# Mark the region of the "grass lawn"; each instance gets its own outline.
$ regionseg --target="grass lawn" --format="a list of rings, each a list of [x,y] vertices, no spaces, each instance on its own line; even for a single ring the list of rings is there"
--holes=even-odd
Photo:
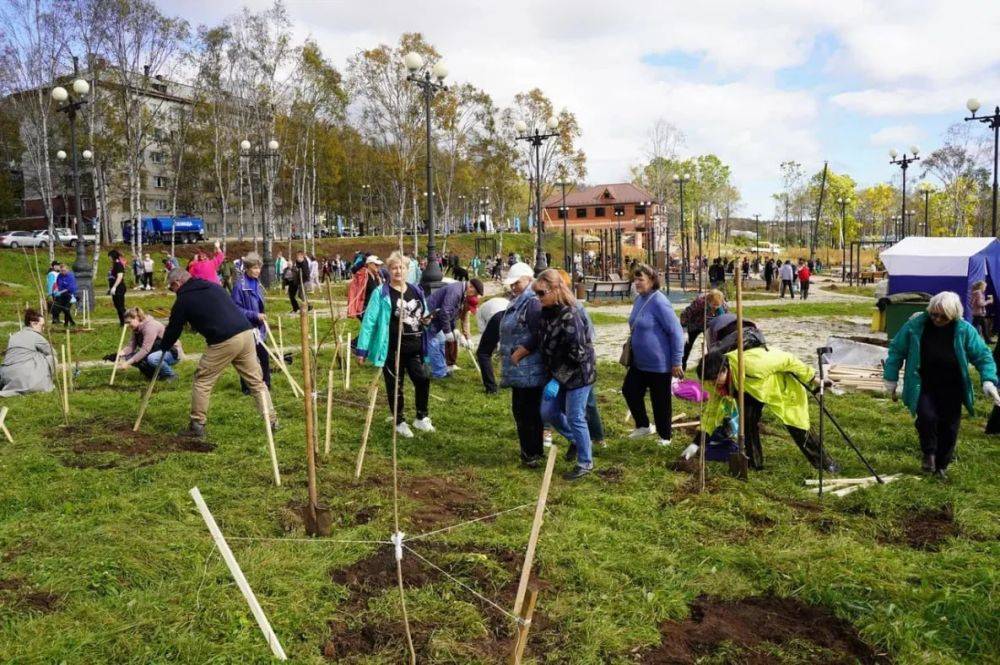
[[[336,375],[332,449],[318,461],[319,493],[335,517],[332,542],[306,542],[298,508],[306,498],[303,409],[276,372],[273,392],[283,427],[276,435],[283,486],[274,487],[261,422],[230,371],[215,388],[205,448],[175,436],[186,425],[194,363],[179,364],[180,381],[158,386],[138,437],[130,432],[145,383],[134,369],[108,387],[109,366],[84,368],[77,378],[69,424],[64,425],[55,393],[2,400],[15,443],[0,442],[0,661],[15,663],[271,663],[268,648],[187,493],[199,486],[292,662],[400,663],[405,655],[390,547],[333,541],[385,541],[393,530],[389,423],[381,393],[361,480],[352,478],[372,368],[353,366],[350,392]],[[652,440],[627,441],[620,394],[622,367],[602,363],[597,390],[609,446],[596,452],[597,473],[574,484],[554,479],[534,570],[541,587],[526,663],[665,663],[680,648],[691,662],[845,662],[845,652],[909,663],[982,663],[1000,659],[1000,615],[996,610],[1000,524],[1000,446],[982,434],[983,417],[965,418],[950,483],[912,478],[820,502],[802,486],[811,469],[775,420],[764,418],[767,469],[745,483],[729,478],[723,465],[711,464],[707,493],[693,492],[689,474],[668,468],[688,441],[679,430],[669,450]],[[511,606],[542,472],[518,467],[509,395],[485,396],[464,353],[455,379],[433,383],[430,409],[438,433],[400,441],[400,529],[412,536],[527,504],[527,508],[411,543],[416,552],[505,609]],[[500,612],[409,552],[404,557],[408,610],[420,663],[504,663],[512,624]],[[829,407],[880,472],[919,475],[916,433],[903,406],[860,394],[827,398]],[[771,642],[715,633],[688,616],[693,603],[700,613],[729,612],[731,619],[760,606],[783,608],[785,614],[757,616]],[[88,359],[113,351],[119,330],[115,321],[74,337]],[[848,476],[868,475],[852,453],[831,436],[829,446]],[[0,306],[0,321],[10,321],[24,291],[10,286]],[[0,253],[0,280],[20,283],[9,253]],[[781,620],[817,629],[792,637],[778,629]],[[284,318],[286,345],[298,344],[296,319]],[[320,353],[322,409],[331,349]],[[105,297],[95,318],[115,318]],[[184,346],[197,351],[196,337],[185,334]],[[412,390],[407,390],[407,416],[412,418]],[[302,380],[297,352],[292,371]],[[695,410],[675,401],[675,412]],[[557,474],[570,468],[560,457]]]

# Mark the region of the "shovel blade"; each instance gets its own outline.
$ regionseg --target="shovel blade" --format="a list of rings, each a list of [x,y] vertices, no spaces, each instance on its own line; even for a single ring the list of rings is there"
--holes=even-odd
[[[743,480],[748,480],[748,471],[749,461],[746,455],[741,452],[730,454],[728,461],[730,474],[734,477]]]

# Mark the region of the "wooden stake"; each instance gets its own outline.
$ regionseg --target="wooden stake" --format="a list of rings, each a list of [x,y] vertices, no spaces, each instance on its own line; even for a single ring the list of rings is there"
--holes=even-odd
[[[139,412],[135,423],[133,429],[134,432],[138,432],[146,409],[155,385],[158,378],[165,354],[162,354],[160,360],[157,364],[152,377],[147,388],[140,406]]]
[[[466,347],[473,364],[477,371],[477,373],[481,375],[482,373],[480,366],[474,352],[470,347]]]
[[[516,615],[520,615],[530,576],[536,547],[544,515],[545,506],[557,455],[557,446],[553,445],[549,449],[549,453],[536,508],[516,596],[513,612]]]
[[[5,423],[5,419],[8,413],[8,407],[4,406],[0,408],[0,430],[11,444],[15,442]]]
[[[121,351],[126,333],[128,329],[128,324],[123,324],[122,330],[115,357],[114,366],[111,375],[109,384],[113,386],[117,370],[117,366],[121,356]]]
[[[254,594],[215,520],[204,501],[198,488],[194,486],[189,492],[210,532],[211,536],[245,599],[274,656],[278,659],[283,661],[287,658],[278,639]]]
[[[68,368],[66,350],[64,344],[61,348],[62,372],[63,386],[62,384],[64,414],[68,417],[69,411],[68,384]]]
[[[345,379],[345,383],[344,386],[345,390],[350,390],[351,368],[351,333],[347,332],[347,342],[344,348]]]
[[[66,358],[69,365],[72,366],[72,357],[71,338],[70,331],[67,327],[66,334]],[[72,369],[71,366],[68,373],[69,379],[69,388],[72,392],[75,388],[73,382],[73,376]]]
[[[265,340],[261,340],[263,345],[269,356],[278,366],[289,382],[295,396],[300,397],[302,393],[302,389],[291,375],[284,360],[284,357],[276,350],[272,350],[267,344]],[[270,327],[265,324],[268,336],[277,349],[277,344],[271,331]]]
[[[307,479],[308,489],[309,509],[314,525],[316,521],[315,513],[318,502],[318,496],[316,484],[314,419],[313,382],[311,368],[309,330],[307,309],[303,307],[300,311],[300,332],[301,336],[304,410],[306,445]]]
[[[530,593],[525,611],[519,617],[520,621],[511,660],[511,665],[520,665],[527,642],[528,635],[538,594],[538,589],[532,588]]]
[[[312,338],[313,346],[313,353],[314,357],[318,357],[319,351],[319,340],[318,331],[317,312],[314,308],[312,311],[312,321],[313,329],[312,327],[313,340]]]
[[[334,373],[333,364],[332,362],[328,372],[326,413],[324,444],[324,454],[329,456],[332,430],[332,417],[333,391]],[[333,360],[336,361],[336,355]]]
[[[368,439],[369,435],[378,392],[379,386],[378,382],[379,376],[377,372],[373,377],[369,389],[369,401],[361,444],[359,450],[356,462],[355,478],[359,479],[363,463]]]
[[[272,428],[269,415],[265,413],[263,419],[265,423],[265,427],[269,452],[274,474],[276,486],[281,486],[280,474],[277,460]]]
[[[284,348],[282,326],[282,321],[280,315],[278,318],[278,341],[276,345],[276,349],[279,357],[284,358]]]

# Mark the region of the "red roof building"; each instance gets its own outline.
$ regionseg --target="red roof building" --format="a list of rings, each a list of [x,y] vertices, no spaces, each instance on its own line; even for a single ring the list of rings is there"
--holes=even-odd
[[[644,246],[648,228],[652,226],[660,206],[651,193],[631,183],[617,183],[591,186],[566,192],[565,203],[568,218],[566,222],[568,230],[582,231],[621,228],[624,234],[634,235],[634,245]],[[543,219],[547,229],[561,229],[564,214],[562,193],[558,191],[543,202]]]

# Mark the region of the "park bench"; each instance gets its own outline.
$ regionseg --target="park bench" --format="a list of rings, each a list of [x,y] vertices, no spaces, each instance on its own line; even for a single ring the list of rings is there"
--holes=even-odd
[[[590,286],[586,293],[586,297],[587,301],[593,301],[605,299],[616,299],[623,300],[631,294],[631,282],[627,281],[595,281]]]
[[[861,271],[859,280],[862,285],[875,282],[884,279],[887,275],[886,271],[876,271],[864,270],[866,271]]]

